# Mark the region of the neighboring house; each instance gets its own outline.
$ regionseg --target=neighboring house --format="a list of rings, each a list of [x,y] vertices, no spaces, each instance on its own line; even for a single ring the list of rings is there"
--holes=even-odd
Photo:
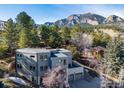
[[[99,46],[91,48],[85,48],[82,53],[83,54],[82,57],[86,58],[99,59],[103,56],[104,52],[104,48]]]
[[[59,66],[60,66],[66,70],[67,74],[68,78],[67,76],[67,82],[69,77],[70,78],[71,76],[71,80],[75,80],[76,79],[75,76],[75,74],[78,80],[79,77],[82,78],[83,72],[83,68],[79,66],[75,66],[72,61],[72,56],[70,51],[65,49],[39,49],[29,48],[25,48],[23,49],[17,49],[16,52],[16,73],[27,78],[27,79],[31,81],[35,84],[40,85],[42,84],[42,77],[44,76],[44,72],[45,73],[49,70],[51,70]],[[73,70],[71,69],[75,69],[75,71]]]
[[[92,68],[93,68],[97,69],[95,68],[99,67],[101,58],[103,57],[104,53],[104,48],[99,46],[95,47],[89,48],[85,48],[82,52],[82,56],[81,60],[83,64],[88,66]]]

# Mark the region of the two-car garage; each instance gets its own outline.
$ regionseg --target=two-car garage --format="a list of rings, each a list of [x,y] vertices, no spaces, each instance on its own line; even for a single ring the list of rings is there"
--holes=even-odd
[[[81,67],[78,67],[74,68],[69,68],[68,71],[68,79],[69,81],[78,80],[82,79],[84,74],[84,69]]]

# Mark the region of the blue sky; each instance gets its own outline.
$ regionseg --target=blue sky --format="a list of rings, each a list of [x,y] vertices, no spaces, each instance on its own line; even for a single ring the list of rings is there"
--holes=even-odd
[[[29,5],[25,4],[21,5],[17,4],[13,5],[14,4],[10,5],[8,4],[2,5],[1,3],[0,8],[0,20],[4,20],[5,21],[10,18],[15,19],[16,15],[20,13],[19,12],[25,11],[26,12],[34,19],[36,23],[40,24],[46,22],[53,22],[59,19],[65,18],[72,14],[81,14],[89,12],[98,14],[102,15],[106,17],[113,14],[117,15],[123,18],[124,18],[124,4],[119,4],[115,5],[109,4],[106,5],[102,4],[97,5],[93,4],[76,4],[78,5],[74,4],[32,4],[34,5],[30,4]]]

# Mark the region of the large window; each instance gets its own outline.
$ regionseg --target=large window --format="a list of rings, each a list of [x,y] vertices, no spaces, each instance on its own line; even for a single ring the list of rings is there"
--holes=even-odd
[[[40,59],[43,60],[43,55],[40,55]]]
[[[46,66],[45,65],[44,70],[47,70],[48,68],[48,66]]]
[[[44,55],[44,60],[47,60],[48,58],[48,56],[46,55]]]
[[[20,68],[20,66],[21,65],[17,64],[17,68]]]
[[[28,68],[32,71],[35,71],[35,66],[31,66]]]
[[[40,71],[43,71],[44,70],[42,65],[40,68]]]
[[[35,67],[33,67],[34,72],[35,71]]]
[[[66,65],[67,65],[67,63],[65,59],[64,60],[63,64]]]
[[[30,70],[32,70],[32,68],[34,67],[30,66]]]
[[[47,60],[48,58],[48,56],[46,55],[40,55],[40,58],[43,62],[43,60]]]
[[[41,66],[40,69],[40,71],[46,71],[48,68],[48,66]]]
[[[22,69],[22,65],[18,63],[17,64],[17,68]]]

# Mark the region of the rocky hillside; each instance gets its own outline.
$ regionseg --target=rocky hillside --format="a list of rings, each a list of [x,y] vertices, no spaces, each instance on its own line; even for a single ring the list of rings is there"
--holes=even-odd
[[[68,26],[68,27],[73,26],[77,24],[84,25],[84,24],[87,25],[85,24],[94,25],[104,24],[107,25],[114,25],[112,24],[117,25],[119,25],[124,26],[124,19],[118,16],[114,15],[110,15],[110,16],[106,18],[100,15],[91,13],[87,13],[83,14],[75,14],[71,15],[64,19],[57,20],[56,22],[47,22],[44,24],[49,26],[52,25],[58,25],[59,27]]]
[[[44,23],[47,25],[53,25],[54,24],[60,26],[60,27],[65,26],[74,26],[76,24],[88,24],[95,25],[102,24],[104,22],[105,18],[105,17],[95,14],[89,13],[85,13],[87,14],[75,14],[71,15],[64,19],[58,20],[57,21],[52,23],[48,22]]]
[[[105,19],[104,23],[108,23],[119,22],[124,22],[124,18],[123,20],[121,17],[115,15],[111,15]]]

